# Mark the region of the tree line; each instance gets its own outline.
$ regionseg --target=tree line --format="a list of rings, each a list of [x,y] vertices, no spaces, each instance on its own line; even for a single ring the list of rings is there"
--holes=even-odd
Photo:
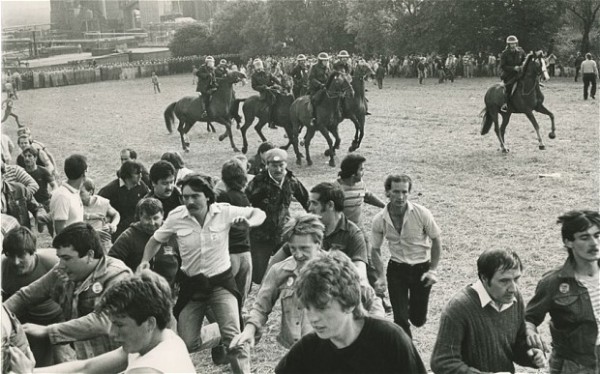
[[[390,54],[405,55],[415,53],[457,53],[485,51],[496,52],[503,49],[507,35],[516,35],[525,50],[542,50],[566,57],[576,51],[587,52],[600,52],[600,0],[377,0],[370,1],[346,0],[239,0],[220,3],[218,11],[210,23],[194,23],[177,31],[170,47],[175,56],[195,55],[209,53],[238,53],[244,56],[268,55],[288,55],[345,49],[352,53],[368,55]]]

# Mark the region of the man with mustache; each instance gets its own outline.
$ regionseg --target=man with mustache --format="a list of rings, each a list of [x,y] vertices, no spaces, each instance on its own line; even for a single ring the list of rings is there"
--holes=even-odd
[[[265,220],[265,213],[259,209],[250,207],[238,207],[223,203],[216,203],[216,197],[211,185],[205,178],[197,174],[189,174],[181,182],[182,198],[185,205],[175,208],[169,215],[160,228],[156,230],[146,245],[143,257],[138,269],[143,270],[150,268],[150,260],[156,256],[162,244],[176,237],[181,257],[181,286],[177,302],[174,307],[174,314],[178,321],[178,331],[190,352],[198,351],[202,345],[200,333],[204,317],[209,307],[218,323],[224,346],[228,346],[231,341],[240,331],[240,307],[241,296],[233,276],[229,252],[229,231],[232,225],[237,223],[251,227],[260,225]],[[249,351],[246,347],[237,347],[230,350],[227,357],[234,373],[250,373]]]
[[[448,302],[441,316],[439,331],[431,359],[431,367],[434,373],[444,373],[515,372],[514,362],[522,366],[541,368],[545,367],[544,353],[541,349],[529,347],[525,333],[525,306],[517,285],[522,273],[522,264],[517,254],[513,250],[487,249],[477,259],[478,281],[462,289]]]
[[[547,349],[539,336],[537,328],[549,313],[551,317],[550,328],[552,339],[552,352],[549,362],[550,374],[591,374],[598,373],[600,369],[600,276],[600,213],[596,211],[569,211],[557,219],[561,226],[563,243],[568,253],[567,259],[563,265],[544,275],[538,284],[535,295],[527,306],[526,315],[527,337],[529,345],[542,349]]]
[[[149,198],[154,198],[160,201],[162,205],[164,216],[165,219],[171,211],[182,204],[181,199],[181,194],[179,190],[175,185],[176,171],[175,167],[169,161],[161,160],[151,165],[149,177],[151,181],[152,190],[144,197]]]

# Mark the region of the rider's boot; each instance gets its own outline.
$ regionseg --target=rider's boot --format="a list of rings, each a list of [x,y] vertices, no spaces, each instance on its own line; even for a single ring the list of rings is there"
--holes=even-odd
[[[205,96],[203,93],[203,97],[204,109],[201,115],[201,118],[204,118],[209,116],[210,99],[210,95],[206,94]]]
[[[508,87],[505,87],[504,102],[500,110],[503,112],[507,112],[508,110],[508,103],[510,99],[510,91]]]
[[[276,129],[277,127],[274,120],[272,113],[272,108],[268,107],[267,110],[267,116],[270,130],[271,129]]]

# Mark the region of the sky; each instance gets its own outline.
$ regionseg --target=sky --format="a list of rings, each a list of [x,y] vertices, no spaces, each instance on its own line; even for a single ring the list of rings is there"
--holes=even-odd
[[[50,23],[50,0],[0,0],[1,23],[1,27],[6,27],[31,24]]]

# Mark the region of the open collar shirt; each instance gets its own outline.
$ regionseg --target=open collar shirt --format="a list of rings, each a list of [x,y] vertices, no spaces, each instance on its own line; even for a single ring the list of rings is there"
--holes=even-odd
[[[223,203],[212,203],[209,208],[203,226],[190,214],[186,206],[182,205],[172,210],[163,224],[153,235],[154,239],[161,243],[165,243],[174,235],[176,236],[182,261],[181,269],[187,276],[191,277],[201,274],[210,277],[223,273],[231,267],[229,252],[229,230],[234,218],[241,216],[248,218],[252,215],[253,207],[238,207]]]
[[[481,280],[479,280],[471,286],[477,293],[479,297],[481,303],[481,307],[484,308],[489,304],[498,312],[502,312],[508,309],[513,305],[516,300],[514,296],[510,303],[506,304],[502,304],[500,308],[493,300],[485,288]]]

